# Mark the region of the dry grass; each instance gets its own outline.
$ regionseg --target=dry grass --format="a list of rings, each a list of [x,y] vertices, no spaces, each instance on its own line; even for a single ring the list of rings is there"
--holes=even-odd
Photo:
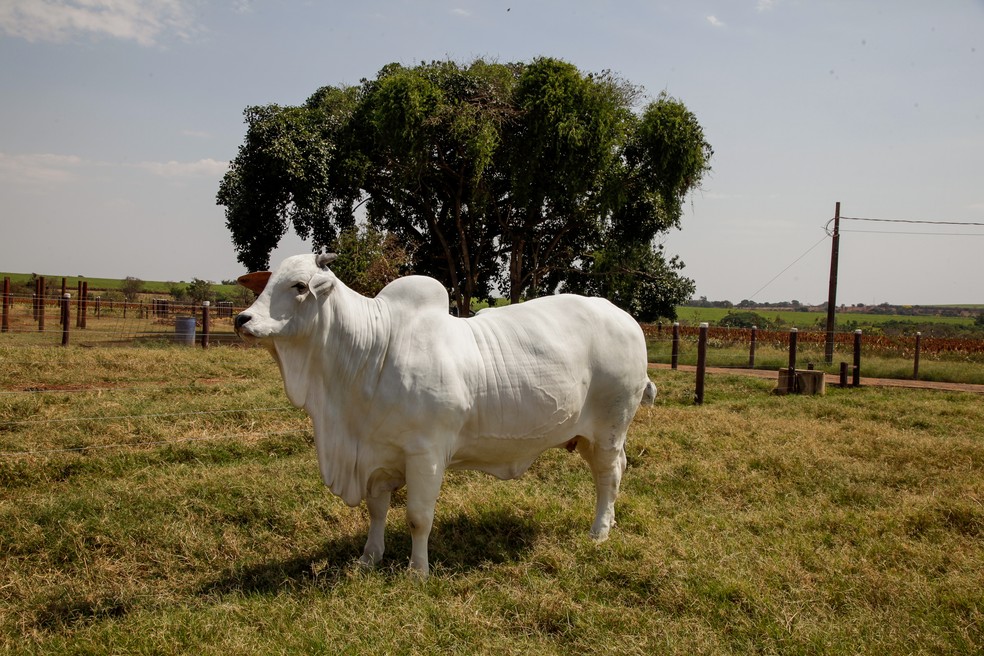
[[[587,537],[593,494],[589,474],[577,457],[560,450],[545,454],[523,479],[503,483],[472,472],[453,473],[446,482],[431,543],[433,577],[423,584],[405,575],[410,543],[399,499],[391,515],[384,566],[368,573],[353,565],[366,535],[366,512],[346,507],[322,488],[306,420],[298,411],[251,412],[286,405],[276,370],[266,353],[252,349],[0,349],[0,452],[0,649],[12,653],[343,653],[896,654],[979,653],[984,647],[984,409],[979,396],[907,390],[829,390],[826,397],[773,397],[773,382],[724,376],[709,377],[705,406],[691,405],[693,378],[670,370],[653,373],[661,394],[655,409],[641,411],[632,429],[618,525],[608,542],[596,546]],[[10,452],[80,448],[26,456]]]

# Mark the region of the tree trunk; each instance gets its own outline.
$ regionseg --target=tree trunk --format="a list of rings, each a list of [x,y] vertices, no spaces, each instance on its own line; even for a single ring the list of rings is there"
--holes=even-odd
[[[519,303],[521,298],[522,278],[522,261],[525,242],[520,238],[513,240],[513,245],[510,254],[510,303]]]

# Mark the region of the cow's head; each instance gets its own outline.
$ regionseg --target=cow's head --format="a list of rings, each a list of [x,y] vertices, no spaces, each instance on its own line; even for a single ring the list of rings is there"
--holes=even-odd
[[[258,294],[253,304],[235,318],[235,331],[247,341],[265,341],[281,338],[303,337],[309,334],[315,324],[321,302],[329,294],[338,280],[327,267],[338,256],[334,254],[299,255],[286,258],[274,272],[256,272],[241,277],[238,282]]]

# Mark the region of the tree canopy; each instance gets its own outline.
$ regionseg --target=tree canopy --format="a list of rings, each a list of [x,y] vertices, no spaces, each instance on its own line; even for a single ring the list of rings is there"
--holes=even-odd
[[[673,316],[673,306],[689,297],[694,284],[679,274],[683,265],[674,257],[668,263],[654,239],[680,224],[683,203],[708,170],[712,152],[694,115],[679,101],[663,94],[637,109],[641,90],[611,73],[584,73],[565,61],[541,57],[529,63],[501,64],[477,60],[467,65],[444,61],[409,67],[392,63],[358,86],[321,87],[299,108],[273,105],[246,108],[247,137],[220,186],[216,202],[226,207],[226,221],[241,262],[252,270],[269,268],[269,255],[290,226],[320,251],[356,224],[356,209],[363,205],[368,225],[394,236],[408,254],[408,269],[442,279],[461,313],[467,311],[473,298],[488,299],[500,291],[514,301],[563,289],[606,295],[639,316]]]

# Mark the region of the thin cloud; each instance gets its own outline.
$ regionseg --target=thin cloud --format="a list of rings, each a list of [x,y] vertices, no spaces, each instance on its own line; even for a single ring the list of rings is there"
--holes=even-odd
[[[758,0],[756,7],[757,11],[761,12],[768,11],[774,8],[779,4],[780,0]]]
[[[715,15],[710,15],[705,18],[713,27],[717,28],[721,28],[725,27],[725,23],[717,18]]]
[[[75,171],[84,164],[82,158],[72,155],[42,154],[31,154],[11,155],[0,152],[0,176],[7,181],[19,184],[53,183],[72,181],[75,177]]]
[[[13,155],[0,152],[0,178],[5,182],[28,186],[71,183],[92,173],[94,169],[110,170],[115,167],[140,170],[155,176],[167,178],[219,178],[225,174],[228,169],[228,162],[207,158],[194,161],[181,162],[174,160],[163,162],[146,161],[133,164],[123,164],[101,161],[87,160],[77,156],[45,153],[39,154],[21,154]]]
[[[81,37],[96,38],[109,38],[135,42],[142,46],[155,46],[163,36],[171,35],[187,39],[195,28],[185,0],[7,0],[0,3],[0,30],[10,36],[22,38],[28,41],[69,42]]]
[[[455,8],[450,12],[457,16],[463,17],[467,17],[471,15],[470,12],[462,8]]]
[[[220,177],[225,174],[228,169],[228,162],[207,158],[191,162],[180,162],[172,160],[167,162],[142,162],[134,165],[138,168],[149,172],[157,176],[173,178],[180,177],[184,178],[193,177]]]

